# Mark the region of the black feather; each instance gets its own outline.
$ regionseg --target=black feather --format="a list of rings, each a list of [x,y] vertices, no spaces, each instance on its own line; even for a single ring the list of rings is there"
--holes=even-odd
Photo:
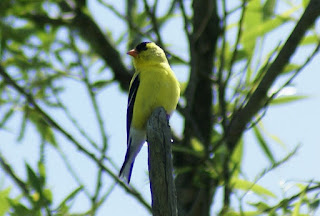
[[[140,82],[139,73],[134,79],[130,88],[128,99],[127,112],[127,144],[128,146],[129,140],[130,129],[133,113],[134,104],[136,96]]]
[[[146,45],[151,42],[141,42],[143,43],[138,44],[135,49],[137,52],[141,52],[142,51],[147,50],[147,46]]]

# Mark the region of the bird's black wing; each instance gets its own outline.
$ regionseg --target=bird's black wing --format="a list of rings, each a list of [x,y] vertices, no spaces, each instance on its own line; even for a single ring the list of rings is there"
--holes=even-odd
[[[130,128],[133,115],[134,104],[136,96],[140,82],[139,74],[137,74],[134,78],[134,79],[130,86],[128,99],[127,112],[127,145],[129,144],[129,140]]]

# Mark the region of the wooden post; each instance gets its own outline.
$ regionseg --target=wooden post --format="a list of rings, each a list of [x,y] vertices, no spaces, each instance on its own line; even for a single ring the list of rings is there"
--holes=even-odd
[[[171,131],[168,122],[165,110],[161,106],[160,108],[155,109],[148,121],[147,126],[148,155],[149,176],[150,180],[150,185],[152,200],[152,210],[153,216],[178,216],[177,206],[176,193],[173,177],[173,167],[172,163],[171,150]]]

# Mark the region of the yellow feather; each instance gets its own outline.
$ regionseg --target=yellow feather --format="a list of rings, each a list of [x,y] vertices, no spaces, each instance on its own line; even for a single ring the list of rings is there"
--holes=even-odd
[[[131,126],[137,129],[145,129],[146,123],[152,112],[156,107],[162,106],[166,110],[167,114],[171,114],[176,107],[180,94],[180,87],[178,82],[175,76],[168,63],[165,55],[162,49],[153,43],[149,43],[151,44],[147,44],[148,50],[142,52],[143,56],[139,58],[135,58],[134,63],[137,75],[138,73],[140,78],[140,83],[135,100],[134,105],[132,121]]]
[[[170,115],[176,107],[180,94],[180,85],[169,65],[163,50],[154,43],[141,43],[134,49],[128,52],[128,54],[134,57],[133,61],[136,71],[131,81],[128,105],[127,122],[127,151],[124,162],[121,168],[119,176],[124,179],[129,183],[135,158],[139,152],[146,139],[146,124],[148,119],[155,108],[162,106],[166,111]]]

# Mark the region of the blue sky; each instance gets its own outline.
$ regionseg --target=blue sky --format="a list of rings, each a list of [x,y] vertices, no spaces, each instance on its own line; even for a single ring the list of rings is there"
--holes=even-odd
[[[319,54],[314,59],[300,74],[293,83],[295,94],[311,96],[307,99],[284,106],[274,106],[269,108],[263,122],[264,128],[270,133],[278,136],[285,144],[285,148],[269,138],[268,140],[277,159],[281,158],[298,144],[302,144],[299,152],[286,164],[269,173],[258,182],[281,197],[283,192],[298,181],[311,179],[320,180],[320,172],[315,172],[315,168],[320,162],[320,147],[319,143],[320,137],[318,122],[320,122],[320,85],[318,84],[320,63]],[[108,152],[120,168],[126,149],[126,136],[125,127],[127,95],[121,91],[116,83],[107,87],[104,91],[100,93],[98,98],[108,136]],[[27,129],[26,138],[21,144],[16,141],[16,132],[20,122],[20,115],[11,120],[7,131],[0,131],[2,141],[0,146],[0,150],[12,164],[17,173],[26,176],[24,162],[28,162],[35,168],[38,157],[38,148],[40,140],[32,127]],[[67,87],[62,98],[82,125],[96,141],[101,142],[91,105],[87,102],[88,97],[84,87],[74,80],[66,80],[64,83]],[[58,203],[77,186],[54,148],[47,148],[46,163],[48,170],[48,185],[54,192],[54,202]],[[148,215],[144,208],[120,187],[116,187],[99,212],[101,216],[110,213],[121,215]],[[93,194],[97,168],[59,134],[57,140],[63,151],[68,155],[68,159],[75,168],[84,184],[93,186],[88,190]],[[270,165],[258,145],[251,132],[244,135],[245,147],[243,169],[250,180],[254,180],[259,172]],[[178,15],[166,26],[162,32],[164,43],[169,44],[168,49],[181,56],[188,57],[187,48],[187,43],[183,35],[183,25]],[[96,1],[89,1],[90,10],[102,29],[108,29],[116,39],[126,26],[108,11],[104,9]],[[147,148],[144,147],[136,160],[132,177],[132,184],[141,191],[146,199],[150,201],[150,194],[147,170]],[[61,112],[49,109],[49,113],[69,131],[74,132],[75,130],[65,118]],[[267,42],[271,43],[280,35],[287,35],[295,25],[291,24],[274,33]],[[174,130],[182,132],[183,122],[176,112],[171,119],[171,125]],[[183,82],[187,80],[188,70],[182,66],[173,68],[179,80]],[[89,204],[82,194],[73,207],[74,211],[87,209]],[[125,43],[120,48],[125,62],[130,65],[131,59],[126,54]],[[102,190],[107,191],[111,183],[110,179],[104,178]],[[295,59],[299,59],[307,54],[309,47],[305,47]],[[0,174],[0,183],[2,180],[4,187],[12,184]],[[115,7],[124,10],[123,2],[119,1]],[[165,1],[159,1],[162,8],[166,7]],[[218,209],[217,205],[212,209],[213,213]],[[19,194],[14,189],[12,194]],[[255,197],[249,193],[248,198]],[[218,193],[217,200],[222,197]]]

